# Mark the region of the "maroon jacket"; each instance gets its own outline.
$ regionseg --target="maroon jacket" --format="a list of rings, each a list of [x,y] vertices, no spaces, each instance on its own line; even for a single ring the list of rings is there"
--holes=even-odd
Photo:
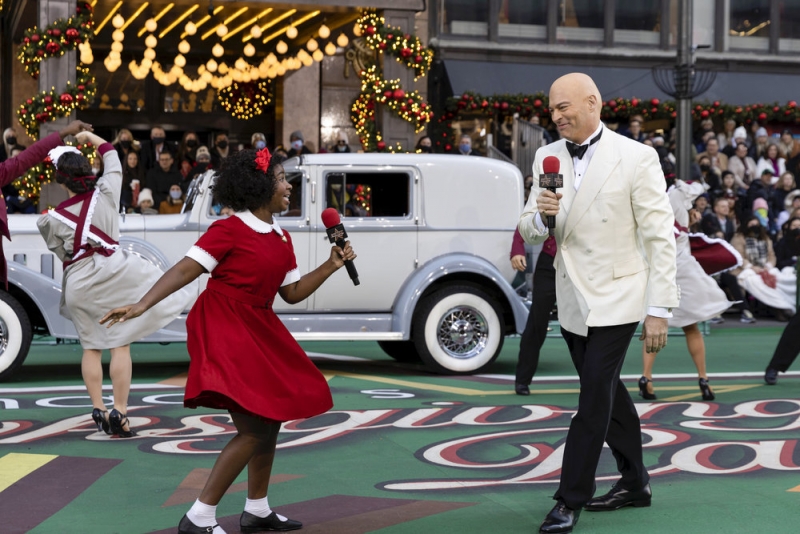
[[[44,160],[50,150],[63,144],[61,137],[58,133],[53,133],[38,141],[23,151],[17,156],[0,163],[0,187],[6,186],[21,176],[35,165]],[[11,240],[8,227],[6,202],[0,194],[0,281],[7,290],[7,267],[2,248],[2,235]]]

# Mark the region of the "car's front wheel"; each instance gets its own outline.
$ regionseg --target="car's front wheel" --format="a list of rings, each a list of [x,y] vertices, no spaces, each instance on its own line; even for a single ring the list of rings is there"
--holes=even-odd
[[[417,351],[428,370],[443,374],[472,374],[486,369],[499,355],[503,345],[505,328],[503,316],[499,305],[491,296],[477,286],[455,285],[438,290],[423,300],[414,316],[413,335]]]
[[[378,344],[384,352],[395,360],[401,362],[419,362],[420,358],[413,340],[405,340],[403,341],[378,341]]]
[[[32,338],[32,328],[27,314],[24,308],[16,299],[6,292],[0,290],[0,381],[8,378],[20,368],[28,353]]]

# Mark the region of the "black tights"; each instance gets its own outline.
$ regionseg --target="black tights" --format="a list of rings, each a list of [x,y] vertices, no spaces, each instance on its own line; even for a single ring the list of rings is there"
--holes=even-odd
[[[202,503],[216,507],[224,494],[244,468],[248,467],[248,499],[260,499],[266,497],[273,463],[280,424],[279,422],[268,422],[252,416],[230,412],[231,417],[238,432],[222,450],[202,491],[199,499]]]

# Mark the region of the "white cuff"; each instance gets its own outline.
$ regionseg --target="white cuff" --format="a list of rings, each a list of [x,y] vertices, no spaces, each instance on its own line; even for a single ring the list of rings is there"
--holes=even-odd
[[[298,268],[295,268],[287,273],[281,285],[281,287],[294,283],[300,280],[301,277]]]
[[[672,312],[672,308],[667,308],[651,306],[647,310],[647,314],[655,317],[662,318],[672,318],[673,316]]]
[[[190,248],[186,255],[188,257],[194,260],[207,270],[206,271],[210,273],[218,265],[218,261],[206,251],[195,245]]]
[[[543,232],[548,229],[548,228],[544,222],[543,222],[541,217],[541,213],[537,211],[537,212],[533,220],[535,228],[541,233],[545,233]]]

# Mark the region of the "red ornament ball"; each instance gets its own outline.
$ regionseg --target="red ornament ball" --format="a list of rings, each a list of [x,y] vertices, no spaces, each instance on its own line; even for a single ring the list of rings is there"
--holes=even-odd
[[[760,113],[758,117],[760,121],[763,121],[767,119],[767,114],[762,112],[763,113]]]
[[[393,97],[396,99],[401,99],[405,97],[405,93],[404,90],[400,89],[396,89],[393,93]]]
[[[797,107],[797,105],[796,101],[791,101],[788,103],[788,107],[793,109]]]
[[[375,35],[376,31],[376,28],[373,26],[368,26],[366,29],[366,33],[371,36]]]
[[[707,118],[709,115],[709,111],[707,110],[703,110],[701,113],[701,117],[703,118]]]
[[[381,41],[378,45],[378,46],[381,50],[385,50],[387,45],[385,41]]]
[[[51,104],[53,100],[51,96],[49,95],[48,95],[44,97],[43,100],[46,104]]]
[[[67,105],[71,103],[72,103],[73,99],[72,95],[68,93],[65,93],[60,95],[60,101],[62,105]]]
[[[421,55],[417,55],[416,57],[415,55],[415,63],[419,63],[418,64],[423,62],[423,57]]]
[[[391,98],[393,93],[392,91],[387,89],[388,90],[384,91],[383,96],[386,98]]]
[[[659,99],[655,98],[652,98],[650,102],[652,106],[656,106],[659,105],[660,102]]]
[[[377,145],[378,150],[384,150],[386,147],[386,143],[383,141],[379,141],[378,140]]]
[[[533,103],[534,107],[538,107],[542,106],[543,103],[541,99],[535,99]]]
[[[445,145],[445,151],[450,152],[452,149],[452,145],[448,143],[448,144]]]
[[[608,102],[608,106],[612,109],[616,108],[617,107],[617,103],[616,100],[611,100]]]
[[[37,34],[33,34],[30,39],[31,39],[32,42],[37,42],[40,40],[40,36]]]
[[[631,105],[634,106],[634,107],[639,105],[639,99],[635,98],[634,97],[631,101]],[[624,110],[624,105],[623,108]]]
[[[33,100],[31,99],[27,99],[26,102],[27,105],[31,105],[33,104]]]
[[[401,56],[405,58],[406,58],[410,57],[413,52],[412,51],[412,50],[406,47],[405,47],[401,49]]]
[[[53,36],[58,37],[61,35],[61,30],[57,28],[53,28],[55,29],[52,29],[51,33]]]

